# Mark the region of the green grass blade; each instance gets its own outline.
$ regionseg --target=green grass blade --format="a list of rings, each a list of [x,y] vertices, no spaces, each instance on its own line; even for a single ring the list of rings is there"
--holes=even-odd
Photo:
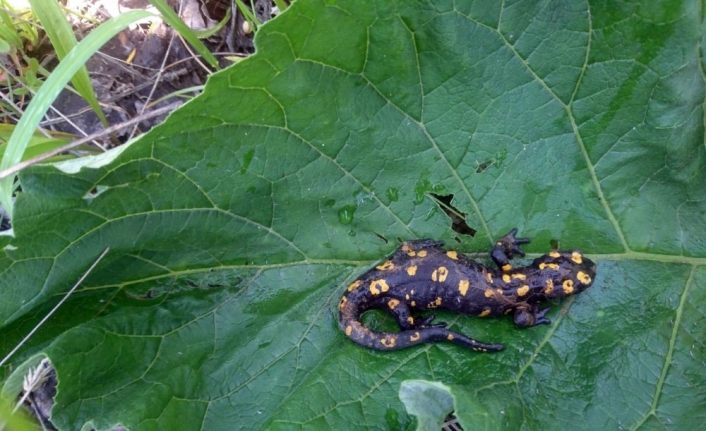
[[[60,60],[63,60],[71,49],[78,44],[73,32],[73,30],[66,18],[59,2],[52,0],[30,0],[33,13],[38,18],[50,40],[54,49]],[[89,104],[100,120],[103,125],[107,126],[108,122],[99,104],[89,77],[87,69],[82,65],[71,80],[74,87],[84,100]]]
[[[231,9],[227,9],[225,14],[223,18],[217,24],[210,28],[203,30],[192,30],[196,34],[199,39],[204,39],[210,37],[218,32],[230,21],[231,17]]]
[[[4,9],[5,5],[4,2],[0,2],[0,39],[4,40],[10,47],[15,48],[21,46],[21,39],[18,34],[15,26],[9,13]]]
[[[5,152],[0,163],[0,169],[5,169],[19,162],[41,119],[51,104],[78,69],[103,45],[125,27],[134,22],[152,15],[145,11],[131,11],[107,21],[95,29],[75,47],[64,58],[35,95],[10,138]],[[13,188],[13,178],[5,178],[0,181],[0,203],[11,216],[13,212],[12,192]]]
[[[24,152],[22,159],[23,161],[55,149],[60,147],[70,142],[75,137],[67,133],[55,132],[51,132],[51,137],[46,137],[43,133],[36,132],[32,136]],[[9,124],[0,124],[0,156],[4,153],[6,145],[16,126]]]
[[[167,24],[168,24],[178,32],[213,68],[218,68],[218,61],[203,43],[199,39],[196,33],[191,30],[179,17],[173,9],[163,0],[149,0],[151,4],[156,7]]]
[[[254,30],[256,30],[260,23],[259,22],[251,10],[240,0],[235,0],[236,5],[241,13],[247,21],[252,24]]]
[[[30,420],[25,412],[21,409],[17,411],[14,411],[12,400],[0,397],[0,430],[7,431],[37,431],[39,428]]]
[[[280,13],[285,11],[284,10],[288,7],[284,0],[274,0],[275,5],[276,5],[280,12]]]

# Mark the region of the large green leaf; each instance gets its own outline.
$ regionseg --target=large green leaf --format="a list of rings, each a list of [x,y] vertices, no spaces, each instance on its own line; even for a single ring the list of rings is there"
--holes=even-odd
[[[437,380],[456,390],[457,415],[470,430],[490,423],[525,429],[695,429],[706,420],[705,327],[706,276],[703,15],[698,1],[624,3],[411,1],[345,2],[299,1],[257,33],[258,55],[213,76],[203,94],[104,166],[71,173],[40,166],[22,174],[12,239],[5,237],[1,265],[0,351],[9,351],[79,278],[107,246],[111,250],[77,292],[13,359],[15,366],[34,353],[45,351],[57,369],[59,385],[53,420],[61,429],[78,429],[88,421],[101,430],[120,422],[132,429],[400,429],[413,423],[397,396],[402,380]],[[468,252],[481,252],[513,225],[535,240],[526,250],[537,253],[547,250],[551,239],[582,249],[598,262],[598,278],[590,290],[553,308],[552,325],[519,331],[507,320],[445,315],[459,331],[508,345],[501,354],[476,354],[447,343],[382,354],[355,346],[336,328],[335,315],[341,287],[396,247],[400,238],[441,238]],[[429,195],[448,194],[477,234],[456,244],[449,218]]]

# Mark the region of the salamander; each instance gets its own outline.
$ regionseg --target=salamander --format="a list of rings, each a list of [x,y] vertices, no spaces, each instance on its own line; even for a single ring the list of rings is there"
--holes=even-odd
[[[451,342],[477,351],[496,352],[504,348],[503,344],[482,342],[450,330],[444,322],[434,322],[434,315],[423,317],[418,313],[423,310],[442,309],[480,317],[513,315],[515,325],[522,328],[551,323],[545,315],[549,308],[541,308],[539,304],[543,301],[577,294],[589,287],[595,278],[596,265],[577,250],[553,250],[536,259],[529,266],[514,268],[510,261],[515,255],[526,256],[519,246],[530,241],[526,238],[516,238],[516,227],[497,241],[489,252],[498,269],[487,267],[456,251],[444,249],[443,242],[428,239],[406,241],[391,255],[348,285],[339,303],[339,326],[346,336],[360,345],[377,350],[396,350],[431,342]],[[361,314],[373,307],[391,312],[401,331],[394,333],[372,331],[361,322]]]

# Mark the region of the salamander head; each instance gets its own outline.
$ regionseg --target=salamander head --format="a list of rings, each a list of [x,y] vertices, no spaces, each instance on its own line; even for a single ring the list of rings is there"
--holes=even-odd
[[[553,251],[533,261],[532,266],[536,268],[544,280],[544,296],[548,298],[559,298],[568,296],[582,292],[592,284],[596,273],[596,266],[594,262],[582,255],[582,253],[576,250],[570,251]]]

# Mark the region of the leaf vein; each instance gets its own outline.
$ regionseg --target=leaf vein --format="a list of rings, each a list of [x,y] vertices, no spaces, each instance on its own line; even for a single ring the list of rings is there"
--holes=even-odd
[[[671,363],[682,318],[684,309],[690,288],[693,284],[693,280],[696,267],[692,266],[691,270],[688,276],[677,307],[671,334],[668,343],[668,349],[664,359],[660,374],[655,386],[655,391],[652,398],[652,402],[650,408],[638,422],[629,429],[634,431],[642,427],[651,416],[655,416],[659,419],[656,414],[657,408]]]

